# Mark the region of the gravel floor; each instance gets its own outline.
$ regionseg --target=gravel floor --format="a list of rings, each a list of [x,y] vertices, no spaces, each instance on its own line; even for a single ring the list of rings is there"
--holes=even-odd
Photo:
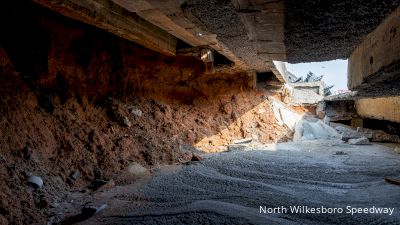
[[[114,201],[125,202],[119,207],[117,206],[81,224],[400,224],[400,187],[383,181],[385,176],[400,177],[400,155],[390,148],[382,145],[354,146],[330,140],[317,140],[298,143],[284,143],[266,146],[259,150],[255,150],[221,153],[209,155],[205,160],[174,170],[161,170],[148,182],[136,191],[127,194],[122,191],[114,196]],[[290,213],[290,206],[304,206],[318,208],[341,208],[343,213]],[[347,213],[347,206],[354,208],[364,208],[381,207],[394,208],[393,214]],[[260,213],[260,206],[268,208],[287,207],[287,213]]]

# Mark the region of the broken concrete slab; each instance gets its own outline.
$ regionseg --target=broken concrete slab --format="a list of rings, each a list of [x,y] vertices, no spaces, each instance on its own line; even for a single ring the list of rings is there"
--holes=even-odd
[[[349,144],[354,145],[367,145],[371,144],[368,138],[364,137],[360,137],[362,138],[353,139],[349,139],[348,142]]]
[[[253,141],[253,138],[247,138],[243,139],[235,140],[234,139],[233,144],[242,144],[249,143]]]
[[[296,105],[315,105],[319,102],[323,100],[324,96],[324,92],[325,84],[321,81],[316,82],[294,83],[289,83],[285,84],[286,91],[286,95],[284,101],[286,103]]]
[[[279,125],[286,125],[289,129],[294,130],[297,122],[301,120],[302,116],[289,108],[283,103],[272,98],[268,98],[272,103],[272,107],[274,115]]]
[[[340,137],[339,133],[337,131],[320,120],[316,119],[312,119],[310,118],[308,119],[303,119],[299,121],[296,125],[294,134],[293,141],[298,141],[316,139],[336,139]]]
[[[348,141],[349,139],[353,139],[364,138],[362,137],[368,138],[362,133],[345,126],[340,126],[340,125],[335,127],[336,131],[341,134],[341,139],[344,141]]]
[[[319,116],[327,116],[329,117],[331,121],[337,121],[350,120],[354,118],[358,118],[358,117],[355,106],[354,100],[348,100],[326,101],[325,99],[324,103],[319,103],[319,107],[316,108],[318,108],[317,113]]]

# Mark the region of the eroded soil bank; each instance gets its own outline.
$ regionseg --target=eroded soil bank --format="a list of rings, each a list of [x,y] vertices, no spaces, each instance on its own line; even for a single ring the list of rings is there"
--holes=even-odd
[[[230,74],[206,72],[200,60],[189,57],[167,57],[84,24],[65,18],[33,5],[15,4],[1,9],[13,8],[2,13],[11,23],[2,22],[3,30],[0,41],[0,114],[0,181],[0,224],[44,224],[52,216],[49,209],[64,201],[72,190],[86,191],[88,186],[96,179],[111,180],[133,163],[137,163],[149,168],[165,164],[183,163],[191,160],[193,152],[200,150],[207,152],[223,151],[232,140],[249,137],[255,138],[264,144],[288,140],[291,134],[288,129],[277,124],[267,98],[272,94],[265,90],[252,90],[249,85],[251,81],[246,73]],[[45,184],[40,190],[27,186],[25,178],[30,175],[40,176]],[[79,170],[80,176],[75,182],[70,175]]]

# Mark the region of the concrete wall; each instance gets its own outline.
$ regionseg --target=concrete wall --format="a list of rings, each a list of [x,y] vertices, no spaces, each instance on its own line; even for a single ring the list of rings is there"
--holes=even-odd
[[[400,29],[400,6],[394,12],[383,21],[374,31],[370,33],[358,47],[354,50],[349,59],[348,68],[348,88],[352,90],[359,90],[373,86],[380,82],[387,80],[398,74],[398,65],[400,61],[400,33],[398,32]],[[377,95],[383,96],[382,93],[386,91],[379,86]]]
[[[400,96],[395,97],[375,98],[360,99],[356,101],[356,109],[358,114],[362,117],[376,119],[386,120],[396,122],[400,122]]]
[[[324,83],[319,81],[319,82],[296,83],[288,83],[285,85],[286,89],[285,97],[284,101],[291,104],[300,105],[306,104],[307,105],[312,104],[316,104],[324,98],[323,92],[324,88]]]

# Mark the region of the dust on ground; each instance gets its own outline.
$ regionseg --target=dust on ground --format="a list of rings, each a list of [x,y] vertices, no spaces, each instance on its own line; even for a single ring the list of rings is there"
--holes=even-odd
[[[112,202],[124,202],[120,206],[116,206],[80,224],[372,224],[397,224],[400,218],[399,187],[385,182],[384,177],[389,176],[397,177],[400,173],[400,155],[391,148],[383,145],[356,146],[345,144],[337,140],[314,140],[310,141],[266,145],[256,150],[216,153],[208,156],[204,161],[187,165],[180,169],[156,172],[153,178],[146,183],[139,189],[127,192],[110,190],[108,193],[112,196]],[[378,214],[263,214],[259,213],[259,206],[276,207],[284,206],[288,208],[293,205],[313,207],[384,207],[394,207],[394,215]]]

